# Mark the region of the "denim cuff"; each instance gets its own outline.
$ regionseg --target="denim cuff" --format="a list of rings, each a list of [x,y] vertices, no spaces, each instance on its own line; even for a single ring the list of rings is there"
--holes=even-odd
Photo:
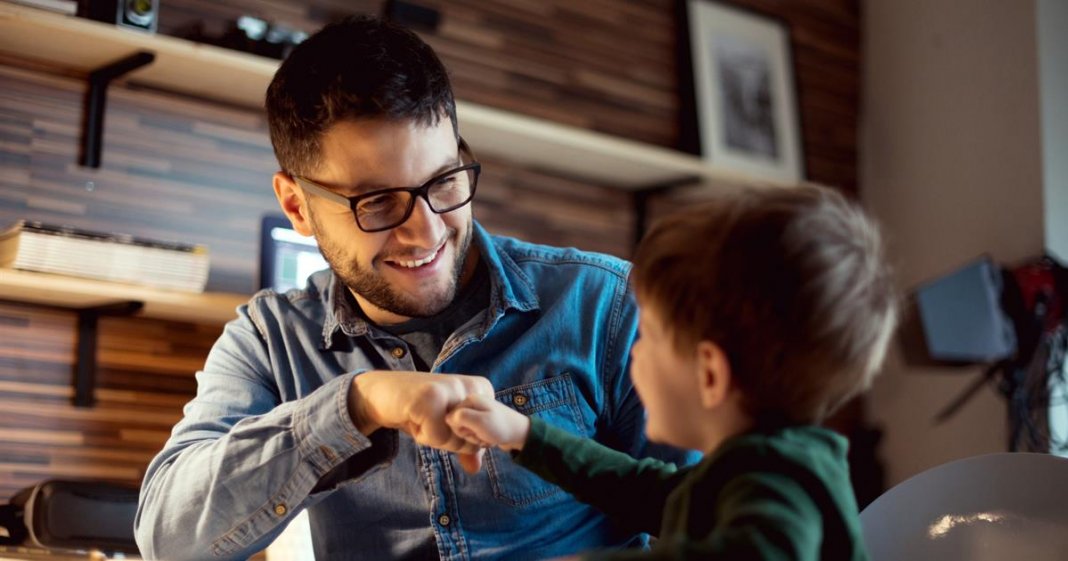
[[[301,401],[301,410],[296,414],[299,421],[295,424],[294,431],[301,457],[313,466],[316,475],[320,477],[353,455],[364,451],[372,447],[372,441],[357,430],[348,413],[347,401],[352,381],[357,373],[353,372],[340,376],[321,387]]]
[[[301,421],[296,424],[295,432],[301,456],[312,468],[317,481],[312,493],[331,489],[344,482],[358,479],[391,463],[396,456],[398,447],[398,435],[396,430],[380,429],[368,437],[357,430],[348,412],[348,398],[354,377],[360,374],[362,370],[343,375],[329,382],[302,401]]]

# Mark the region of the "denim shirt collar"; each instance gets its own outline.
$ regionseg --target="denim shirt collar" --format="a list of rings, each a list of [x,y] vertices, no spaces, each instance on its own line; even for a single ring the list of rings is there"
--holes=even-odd
[[[473,235],[472,248],[478,251],[488,270],[491,290],[489,311],[482,335],[487,331],[509,310],[524,312],[537,310],[539,306],[537,295],[530,279],[507,253],[501,252],[491,236],[477,221],[473,221]],[[338,331],[350,337],[373,336],[376,332],[358,309],[346,286],[331,271],[326,287],[320,294],[326,312],[322,335],[322,348],[328,350],[333,347]]]

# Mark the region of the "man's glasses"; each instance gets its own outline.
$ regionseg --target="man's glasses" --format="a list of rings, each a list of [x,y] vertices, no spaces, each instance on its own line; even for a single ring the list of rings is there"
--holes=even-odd
[[[437,175],[418,187],[400,187],[379,190],[352,197],[345,197],[301,176],[293,176],[304,191],[349,207],[353,212],[357,225],[362,231],[370,233],[391,229],[401,225],[411,216],[417,197],[422,197],[434,213],[441,214],[455,210],[467,204],[473,199],[481,169],[463,138],[459,142],[460,152],[469,156],[470,163]]]

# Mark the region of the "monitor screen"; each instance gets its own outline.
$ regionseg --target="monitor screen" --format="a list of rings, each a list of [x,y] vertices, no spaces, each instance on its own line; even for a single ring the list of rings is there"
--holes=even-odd
[[[302,236],[294,230],[287,217],[278,215],[268,215],[263,218],[261,225],[260,288],[270,288],[280,293],[295,288],[303,288],[311,274],[328,267],[318,249],[314,238]]]

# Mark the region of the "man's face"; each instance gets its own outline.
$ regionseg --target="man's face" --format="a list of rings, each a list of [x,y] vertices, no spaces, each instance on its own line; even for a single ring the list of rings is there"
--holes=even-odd
[[[349,207],[312,195],[305,195],[309,220],[322,253],[334,271],[354,295],[368,317],[377,323],[398,323],[414,317],[425,317],[437,314],[450,304],[455,297],[462,275],[469,274],[477,261],[477,254],[468,255],[472,232],[471,204],[444,214],[437,214],[431,211],[425,199],[417,197],[410,217],[401,225],[386,231],[368,233],[359,229]],[[419,186],[436,175],[461,165],[458,144],[450,120],[442,117],[436,126],[422,126],[413,122],[378,119],[340,122],[327,130],[322,139],[322,165],[308,178],[348,198],[386,188]]]

